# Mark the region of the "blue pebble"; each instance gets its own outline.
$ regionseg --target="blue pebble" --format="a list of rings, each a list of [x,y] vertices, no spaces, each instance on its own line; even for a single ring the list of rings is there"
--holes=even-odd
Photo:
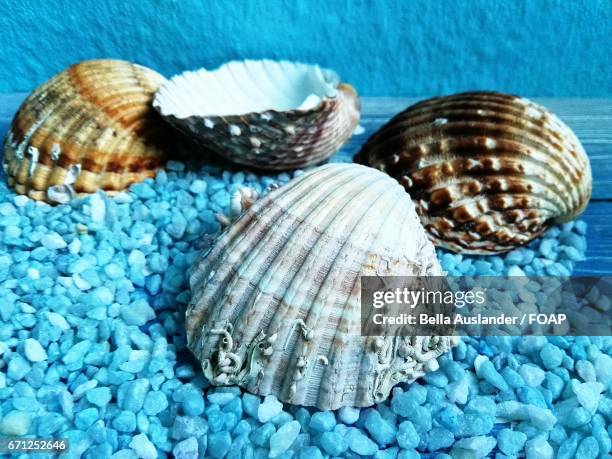
[[[111,393],[110,388],[106,387],[99,387],[89,390],[85,393],[87,400],[91,403],[99,407],[106,406],[110,401],[112,397]]]
[[[121,308],[121,316],[126,324],[140,326],[145,325],[150,320],[155,319],[155,311],[153,310],[145,299],[139,299]]]
[[[64,248],[68,245],[63,238],[58,233],[54,232],[50,232],[50,233],[43,235],[41,239],[41,242],[44,247],[51,250],[55,250]]]
[[[229,205],[230,197],[229,193],[224,189],[222,189],[214,193],[211,197],[211,201],[215,204],[221,208],[223,208]]]
[[[13,380],[17,381],[22,379],[30,372],[31,368],[30,364],[22,357],[18,354],[14,354],[8,363],[8,367],[6,375]]]
[[[160,413],[168,407],[168,401],[166,396],[163,392],[159,391],[154,391],[147,393],[143,405],[143,410],[146,415],[154,416]]]
[[[232,440],[229,432],[225,431],[214,433],[209,433],[207,437],[207,443],[208,447],[207,452],[210,456],[216,459],[220,459],[224,457],[230,449]]]
[[[166,228],[166,230],[173,238],[178,239],[182,238],[184,234],[187,227],[187,221],[183,214],[179,212],[175,212],[170,223]]]
[[[371,410],[366,416],[364,426],[378,444],[383,447],[393,443],[397,432],[397,428],[394,424],[383,418],[381,416],[379,412],[375,410]]]
[[[327,453],[333,456],[338,456],[345,452],[348,448],[348,442],[346,438],[339,434],[335,432],[324,432],[319,438],[319,446],[323,448]]]
[[[182,401],[182,405],[183,409],[187,415],[193,416],[197,416],[203,413],[205,406],[204,399],[201,393],[195,391],[190,391],[189,395],[185,397]]]
[[[486,457],[496,445],[496,441],[493,437],[483,436],[475,436],[477,437],[466,438],[459,440],[453,445],[453,449],[450,456],[456,457],[453,452],[460,457],[458,453],[462,450],[466,450],[470,453],[470,457],[480,457],[478,458]]]
[[[545,377],[545,371],[535,365],[531,364],[524,364],[518,369],[519,373],[525,382],[529,386],[536,387],[540,385],[543,381]]]
[[[269,441],[271,437],[276,431],[275,427],[272,423],[268,422],[261,426],[251,432],[250,437],[251,441],[256,445],[262,447],[269,447]]]
[[[397,441],[400,447],[406,449],[410,449],[415,448],[419,445],[420,441],[420,437],[413,424],[409,421],[403,421],[399,426],[397,434]]]
[[[245,435],[249,435],[253,430],[253,429],[252,425],[245,419],[241,419],[238,423],[234,429],[233,428],[232,435],[233,437]]]
[[[485,435],[491,432],[495,423],[495,418],[490,414],[486,415],[473,413],[468,413],[463,416],[460,425],[458,435],[464,437]]]
[[[422,457],[421,456],[416,450],[412,449],[403,449],[397,454],[397,459],[419,459]],[[445,459],[440,455],[436,455],[435,459]]]
[[[599,445],[596,439],[592,436],[588,436],[581,441],[576,452],[575,459],[592,459],[597,458],[600,452],[599,449]]]
[[[299,452],[299,459],[323,459],[323,455],[320,450],[320,449],[315,446],[307,446],[309,447],[302,448]]]
[[[108,263],[104,268],[105,273],[109,279],[119,279],[125,276],[125,271],[119,264],[113,263]]]
[[[511,266],[508,268],[507,275],[509,276],[513,276],[522,277],[526,276],[526,274],[524,270],[517,266]]]
[[[230,392],[216,392],[212,393],[209,393],[207,397],[210,403],[215,403],[221,406],[223,406],[235,399],[235,395]]]
[[[596,381],[597,377],[595,368],[590,361],[586,360],[587,356],[585,352],[583,360],[579,360],[575,363],[575,367],[576,371],[582,380],[586,382],[591,382]]]
[[[198,459],[198,440],[194,437],[190,437],[177,443],[172,450],[173,456],[176,459]]]
[[[540,352],[540,356],[545,367],[549,370],[560,366],[563,361],[565,355],[564,351],[551,343],[547,343]]]
[[[263,423],[268,422],[281,412],[283,407],[281,402],[273,395],[267,395],[264,400],[258,407],[257,416],[258,420]]]
[[[269,458],[276,458],[289,449],[296,439],[301,429],[299,422],[294,420],[282,425],[270,438]]]
[[[348,425],[354,424],[359,418],[360,410],[356,408],[346,406],[341,408],[340,408],[338,412],[338,416],[341,422]]]
[[[412,396],[408,392],[404,392],[398,394],[394,396],[391,402],[391,407],[394,413],[404,417],[409,417],[410,415],[418,405]]]
[[[506,382],[510,387],[515,389],[524,386],[525,382],[518,372],[507,366],[502,369],[500,373]]]
[[[350,450],[360,455],[365,456],[370,456],[374,454],[379,450],[377,444],[370,439],[359,430],[354,428],[350,429],[346,436]]]
[[[435,427],[429,433],[427,447],[428,450],[432,452],[438,451],[438,450],[450,447],[453,443],[455,439],[453,433],[445,428]]]
[[[524,259],[522,252],[518,250],[514,250],[509,252],[508,253],[505,257],[504,260],[507,265],[519,265],[523,264],[523,257]]]
[[[396,459],[398,454],[399,450],[397,447],[393,447],[377,451],[372,458],[377,459]]]
[[[196,195],[205,193],[207,189],[207,185],[206,181],[197,179],[193,181],[189,187],[189,191],[194,194]]]
[[[562,443],[557,452],[557,459],[567,459],[574,458],[580,441],[582,437],[578,432],[574,432],[569,438]]]
[[[209,428],[205,418],[200,417],[182,416],[177,416],[173,422],[170,434],[173,439],[184,439],[193,436],[200,438],[205,435]]]
[[[537,436],[526,442],[525,453],[526,457],[531,458],[552,459],[554,455],[553,449],[546,439],[546,437],[542,435],[543,436]]]
[[[242,397],[242,405],[246,413],[253,418],[257,418],[257,413],[259,409],[259,406],[261,402],[259,398],[255,395],[249,394],[244,394]]]
[[[136,428],[136,416],[133,412],[129,411],[121,411],[113,418],[112,423],[113,428],[121,432],[127,432],[125,433],[133,432]]]
[[[49,437],[53,434],[59,430],[64,426],[67,425],[67,421],[65,417],[58,413],[48,413],[39,417],[38,422],[37,432],[39,436],[45,438]]]
[[[140,198],[147,199],[151,199],[155,197],[156,193],[152,187],[145,183],[138,183],[130,186],[130,191]]]
[[[464,368],[460,364],[455,361],[451,360],[445,360],[442,365],[443,370],[447,376],[450,381],[455,382],[463,380],[466,374]],[[420,385],[415,387],[421,387]]]
[[[498,432],[497,439],[499,449],[505,454],[512,456],[513,455],[517,455],[523,448],[528,437],[522,432],[510,429],[503,429]]]
[[[239,397],[234,398],[228,403],[223,407],[223,413],[231,413],[239,419],[243,417],[243,411],[242,402]],[[276,421],[276,418],[273,420]],[[291,421],[291,416],[290,419]]]
[[[317,412],[312,415],[310,421],[309,428],[314,432],[320,432],[331,431],[336,424],[336,420],[333,412],[326,411],[328,412]]]
[[[84,410],[77,413],[75,417],[75,426],[83,431],[89,428],[98,418],[98,409],[91,407],[93,408],[88,408]]]
[[[506,391],[510,390],[510,388],[504,379],[495,368],[493,364],[488,358],[481,356],[476,358],[474,363],[476,371],[477,376],[485,380],[492,385],[502,391]]]
[[[128,445],[136,454],[139,458],[148,459],[153,459],[157,457],[157,451],[154,444],[150,440],[145,433],[141,433],[133,437],[132,437]]]
[[[123,396],[121,398],[118,394],[118,405],[123,409],[131,411],[135,413],[142,409],[146,395],[149,389],[150,384],[148,379],[143,378],[128,382],[121,386],[119,390],[123,388],[124,392],[122,392]]]

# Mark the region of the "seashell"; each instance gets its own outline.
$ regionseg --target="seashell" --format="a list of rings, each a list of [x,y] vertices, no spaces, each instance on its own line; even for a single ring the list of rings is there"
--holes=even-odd
[[[178,75],[162,86],[155,97],[154,106],[166,120],[208,148],[225,158],[237,163],[267,170],[284,170],[298,168],[322,162],[333,154],[351,137],[359,121],[359,100],[352,86],[340,82],[336,73],[316,66],[283,61],[259,60],[232,61],[213,71],[203,69]]]
[[[37,88],[24,102],[15,116],[4,144],[4,166],[8,181],[18,194],[26,194],[36,200],[64,202],[72,197],[99,190],[116,191],[124,189],[133,183],[155,175],[155,171],[166,162],[168,147],[175,134],[151,107],[152,96],[165,79],[153,70],[124,61],[114,60],[91,60],[76,64],[58,74]]]
[[[436,245],[458,252],[470,254],[488,254],[505,252],[529,242],[555,223],[571,221],[584,210],[591,196],[592,180],[589,159],[573,131],[549,110],[528,100],[510,95],[486,92],[472,92],[427,100],[414,105],[397,115],[370,138],[356,157],[356,161],[385,171],[400,182],[412,198],[423,224]]]
[[[333,409],[343,406],[368,406],[386,399],[393,385],[401,381],[411,381],[424,374],[426,368],[436,368],[428,362],[456,345],[454,337],[361,336],[360,275],[441,275],[434,249],[419,221],[412,203],[400,185],[388,176],[374,169],[354,164],[328,164],[306,173],[255,202],[219,238],[209,252],[196,262],[190,278],[192,296],[186,312],[187,346],[201,362],[206,377],[215,385],[240,385],[250,392],[262,395],[273,394],[287,403]]]

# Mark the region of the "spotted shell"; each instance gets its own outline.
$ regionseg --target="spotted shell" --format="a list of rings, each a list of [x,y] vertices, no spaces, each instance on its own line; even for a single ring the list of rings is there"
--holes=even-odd
[[[322,162],[333,154],[350,138],[360,120],[359,100],[355,91],[351,86],[341,83],[336,73],[316,66],[283,61],[248,60],[230,62],[213,71],[204,69],[184,73],[173,78],[161,87],[155,98],[154,106],[165,119],[210,150],[231,161],[259,169],[282,170],[298,168]]]
[[[256,395],[275,394],[281,401],[328,410],[344,406],[368,406],[385,399],[394,385],[403,380],[410,381],[437,367],[437,357],[450,349],[455,342],[453,337],[406,337],[400,336],[366,337],[360,335],[360,275],[440,275],[441,271],[434,249],[419,221],[411,201],[397,182],[379,171],[355,164],[329,164],[312,170],[260,199],[223,233],[208,253],[195,263],[190,279],[192,296],[186,312],[187,346],[201,362],[206,377],[215,385],[240,385]]]
[[[124,61],[114,60],[90,60],[71,66],[37,88],[24,102],[15,116],[4,144],[4,166],[8,181],[18,194],[26,194],[34,199],[52,202],[64,202],[73,196],[94,192],[99,189],[110,191],[122,190],[131,184],[153,176],[157,168],[164,165],[169,147],[175,134],[152,108],[151,103],[155,92],[165,79],[153,70]]]
[[[485,92],[472,92],[426,100],[410,107],[397,115],[372,136],[356,156],[356,161],[385,171],[400,182],[412,198],[423,224],[436,245],[461,253],[474,254],[488,254],[504,252],[527,243],[545,231],[551,224],[572,220],[584,210],[591,196],[592,181],[590,163],[582,146],[572,130],[550,111],[528,100],[510,95]]]

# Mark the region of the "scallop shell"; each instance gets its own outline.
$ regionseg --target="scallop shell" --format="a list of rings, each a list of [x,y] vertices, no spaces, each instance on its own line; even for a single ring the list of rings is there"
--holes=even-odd
[[[411,381],[437,366],[437,356],[448,351],[455,342],[453,337],[406,337],[400,336],[364,337],[360,335],[360,275],[441,275],[434,249],[419,221],[411,201],[397,182],[379,171],[355,164],[330,164],[312,170],[260,199],[223,233],[209,252],[196,263],[190,279],[192,295],[186,314],[187,341],[189,348],[201,362],[206,377],[215,385],[237,384],[251,392],[262,395],[273,394],[287,403],[333,409],[343,406],[368,406],[385,399],[394,385],[403,380]]]
[[[581,144],[571,129],[545,108],[525,99],[510,95],[485,92],[472,92],[426,100],[410,107],[397,115],[368,140],[356,157],[356,161],[379,169],[398,179],[412,198],[425,227],[436,245],[466,254],[487,254],[504,252],[527,243],[542,233],[552,224],[572,220],[584,210],[591,196],[592,181],[589,160]]]
[[[248,60],[230,62],[215,70],[190,71],[175,77],[161,87],[155,98],[154,106],[166,120],[208,148],[225,158],[237,163],[262,169],[283,170],[298,168],[322,162],[339,149],[351,136],[359,122],[359,101],[355,90],[349,85],[340,83],[336,73],[316,66],[290,62],[264,60],[258,61]]]
[[[175,136],[173,129],[167,126],[151,106],[154,93],[166,79],[151,69],[123,61],[115,60],[91,60],[76,64],[58,74],[35,90],[23,103],[14,118],[4,145],[4,167],[9,183],[17,192],[38,200],[65,202],[70,196],[94,192],[99,189],[110,191],[118,191],[155,174],[156,169],[165,163],[169,144]]]

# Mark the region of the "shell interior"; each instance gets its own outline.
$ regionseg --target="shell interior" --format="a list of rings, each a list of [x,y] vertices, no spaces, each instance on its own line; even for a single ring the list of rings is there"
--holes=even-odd
[[[231,61],[215,70],[202,69],[186,72],[173,78],[158,91],[153,104],[164,116],[171,115],[177,118],[184,118],[192,116],[217,116],[240,115],[270,111],[308,110],[316,107],[326,98],[335,97],[339,81],[336,73],[318,66],[284,61],[261,60]]]

